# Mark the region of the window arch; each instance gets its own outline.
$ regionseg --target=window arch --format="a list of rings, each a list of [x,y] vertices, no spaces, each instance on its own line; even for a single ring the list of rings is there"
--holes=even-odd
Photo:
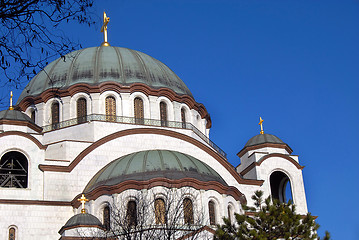
[[[51,116],[52,122],[51,122],[53,126],[54,129],[58,128],[59,118],[60,120],[59,103],[56,101],[54,101],[51,106]]]
[[[27,188],[28,184],[28,161],[24,154],[16,151],[12,151],[3,155],[0,161],[0,187],[17,188]]]
[[[141,98],[137,97],[134,100],[134,111],[135,123],[138,124],[144,124],[144,117],[143,100]]]
[[[186,197],[183,201],[183,205],[184,219],[184,223],[187,224],[192,224],[194,223],[193,210],[193,204],[191,199],[187,198]]]
[[[105,206],[103,210],[103,223],[104,227],[106,230],[110,230],[110,208],[109,206]]]
[[[16,238],[16,229],[14,227],[10,227],[12,228],[9,228],[9,238],[7,239],[11,240],[15,240]]]
[[[181,108],[181,116],[182,128],[186,128],[186,113],[184,108]]]
[[[161,103],[160,101],[160,114],[161,126],[167,126],[167,105],[166,103],[162,101]]]
[[[132,200],[128,202],[127,206],[127,210],[126,214],[127,222],[129,226],[136,226],[137,224],[137,206],[136,201]]]
[[[292,196],[291,185],[289,177],[284,173],[280,171],[275,171],[270,175],[270,179],[271,195],[273,199],[276,199],[283,203],[284,203],[291,199],[292,201]]]
[[[232,207],[229,205],[228,204],[227,211],[229,223],[230,221],[232,224]]]
[[[77,100],[77,122],[79,123],[83,123],[87,121],[87,104],[86,99],[82,97]]]
[[[163,199],[159,198],[157,199],[156,199],[154,204],[155,208],[155,220],[156,224],[165,224],[166,220],[165,211],[165,201]]]
[[[210,201],[209,201],[208,205],[209,211],[209,215],[210,225],[215,225],[216,223],[216,217],[215,204],[212,200]]]
[[[30,116],[31,120],[35,123],[36,115],[35,109],[33,109],[32,111],[31,109]]]
[[[108,96],[105,101],[106,109],[106,121],[115,121],[116,119],[116,99],[112,96]]]

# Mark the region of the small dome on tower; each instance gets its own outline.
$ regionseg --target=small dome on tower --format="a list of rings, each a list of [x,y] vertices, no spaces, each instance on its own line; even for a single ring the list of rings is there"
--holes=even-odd
[[[91,214],[85,213],[81,213],[73,216],[72,216],[60,230],[59,233],[62,234],[65,230],[78,227],[94,227],[103,228],[102,224],[98,218]]]
[[[271,134],[258,134],[250,139],[245,145],[245,147],[253,146],[268,143],[281,144],[285,144],[283,141],[276,136]]]
[[[14,110],[4,110],[0,112],[0,120],[5,120],[22,121],[27,122],[34,123],[31,118],[24,113],[20,111]]]

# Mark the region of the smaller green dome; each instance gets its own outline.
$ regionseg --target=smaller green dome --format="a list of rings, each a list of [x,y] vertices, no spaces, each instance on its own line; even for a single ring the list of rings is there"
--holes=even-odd
[[[60,230],[59,232],[61,235],[63,231],[67,229],[65,228],[84,227],[88,226],[91,227],[98,227],[102,228],[102,224],[98,218],[91,214],[85,213],[81,213],[73,216],[72,216]]]
[[[259,134],[253,137],[246,143],[245,147],[253,146],[268,143],[281,144],[285,144],[282,140],[275,136],[271,134]]]
[[[203,182],[214,181],[218,182],[226,186],[228,186],[220,175],[208,165],[197,159],[189,155],[175,151],[163,150],[148,150],[133,153],[119,158],[109,163],[103,168],[93,177],[85,188],[83,193],[87,193],[100,186],[113,186],[127,180],[131,180],[144,181],[156,178],[165,178],[175,180],[185,178],[194,178]]]
[[[0,120],[7,120],[24,121],[34,123],[31,119],[31,118],[26,115],[25,113],[15,110],[4,110],[0,112]]]

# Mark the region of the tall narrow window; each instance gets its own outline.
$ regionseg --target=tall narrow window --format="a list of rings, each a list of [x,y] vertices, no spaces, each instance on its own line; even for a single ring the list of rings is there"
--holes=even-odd
[[[137,206],[135,201],[129,201],[127,207],[127,211],[126,215],[127,217],[127,222],[129,226],[136,226],[137,224]]]
[[[155,220],[156,224],[165,224],[166,217],[165,216],[165,203],[163,199],[160,198],[155,200]]]
[[[181,110],[181,114],[182,128],[186,128],[186,121],[185,110],[183,107]]]
[[[135,123],[138,124],[144,124],[144,115],[143,102],[141,98],[135,98],[134,101],[134,111]]]
[[[216,224],[216,220],[215,203],[213,201],[209,201],[208,205],[209,211],[209,215],[210,225],[214,225]]]
[[[9,238],[7,239],[11,240],[15,240],[16,238],[16,229],[13,227],[12,226],[9,230]]]
[[[34,109],[33,111],[32,109],[30,116],[31,120],[35,123],[36,114]]]
[[[232,221],[232,215],[231,206],[228,206],[227,209],[228,215],[228,219],[231,223]]]
[[[52,104],[51,109],[52,126],[53,129],[58,129],[59,121],[59,103],[56,101]]]
[[[28,163],[27,159],[24,154],[16,151],[12,151],[3,155],[0,161],[0,187],[17,188],[27,188],[28,182]]]
[[[191,200],[192,199],[186,198],[183,201],[183,205],[184,219],[184,223],[187,224],[192,224],[194,223],[193,212],[193,204]]]
[[[107,230],[111,229],[110,228],[110,210],[109,206],[106,206],[103,210],[103,220],[104,228]]]
[[[87,107],[86,100],[85,98],[81,98],[77,100],[77,121],[78,123],[82,123],[86,122],[87,111]]]
[[[160,102],[160,114],[161,126],[167,126],[167,104],[164,102]]]
[[[116,101],[114,97],[110,96],[106,98],[106,121],[115,121],[116,119]]]

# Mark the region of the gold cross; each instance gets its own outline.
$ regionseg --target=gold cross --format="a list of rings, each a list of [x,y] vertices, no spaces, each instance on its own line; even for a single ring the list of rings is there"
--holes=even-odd
[[[260,120],[258,124],[259,126],[260,124],[261,128],[260,134],[264,134],[263,127],[263,121],[264,121],[260,116]]]
[[[82,206],[81,213],[86,213],[85,207],[85,203],[89,201],[84,195],[83,193],[81,197],[82,198],[77,199],[80,203],[81,201]]]
[[[101,32],[105,33],[104,34],[104,43],[103,41],[102,46],[110,46],[110,45],[107,40],[107,24],[108,24],[110,20],[109,16],[108,18],[106,14],[104,11],[103,18],[103,24],[101,28]]]
[[[12,102],[13,94],[11,90],[10,95],[10,105],[9,110],[13,110],[14,109],[12,105],[13,100]]]

